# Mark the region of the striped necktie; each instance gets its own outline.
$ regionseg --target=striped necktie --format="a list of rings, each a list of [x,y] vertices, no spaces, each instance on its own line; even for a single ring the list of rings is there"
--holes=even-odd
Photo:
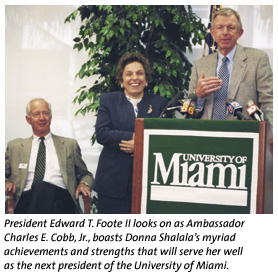
[[[44,141],[45,137],[40,137],[40,142],[37,156],[36,163],[35,171],[34,175],[33,184],[35,183],[43,180],[45,172],[46,155],[46,151]]]
[[[218,76],[221,80],[222,78],[222,83],[221,88],[214,93],[214,99],[212,117],[213,120],[225,120],[226,118],[226,100],[228,96],[229,82],[229,75],[228,68],[226,62],[228,59],[225,55],[222,60],[222,62],[221,66],[219,70]]]

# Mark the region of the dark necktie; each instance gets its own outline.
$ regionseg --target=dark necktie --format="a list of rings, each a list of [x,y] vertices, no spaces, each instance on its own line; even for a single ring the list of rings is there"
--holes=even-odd
[[[43,180],[45,172],[46,155],[46,151],[44,141],[45,138],[44,137],[40,137],[40,142],[37,156],[36,163],[35,171],[34,176],[33,184],[35,183]]]
[[[222,83],[221,88],[214,93],[214,101],[213,106],[212,119],[217,120],[225,120],[226,118],[226,100],[228,96],[229,80],[229,75],[228,68],[226,62],[228,59],[225,55],[222,60],[222,64],[219,70],[218,76],[221,80],[222,78]]]

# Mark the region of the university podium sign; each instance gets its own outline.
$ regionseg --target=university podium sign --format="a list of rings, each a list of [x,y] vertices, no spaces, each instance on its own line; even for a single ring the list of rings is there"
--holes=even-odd
[[[258,167],[263,163],[259,163],[260,133],[260,123],[255,121],[222,121],[200,120],[164,119],[136,119],[135,141],[133,193],[132,213],[139,213],[253,213],[262,212],[261,208],[260,195],[258,200],[258,191],[262,190],[258,173]]]

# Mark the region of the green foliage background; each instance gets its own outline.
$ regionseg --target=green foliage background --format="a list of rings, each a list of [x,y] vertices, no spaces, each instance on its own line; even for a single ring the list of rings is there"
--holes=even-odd
[[[149,59],[152,70],[152,80],[149,84],[146,90],[150,92],[157,93],[170,99],[180,90],[185,91],[188,89],[192,64],[188,60],[185,55],[187,51],[192,52],[192,45],[201,44],[206,32],[206,28],[199,18],[193,12],[191,6],[175,6],[171,5],[165,6],[115,5],[82,5],[65,19],[65,23],[80,17],[81,24],[78,36],[73,39],[75,43],[73,47],[79,51],[83,50],[87,51],[89,59],[81,67],[76,76],[81,79],[94,76],[91,87],[83,86],[79,88],[73,102],[82,105],[76,114],[81,113],[84,115],[88,112],[98,111],[100,94],[115,91],[120,89],[115,77],[115,72],[118,61],[122,55],[128,52],[139,52],[143,54]]]

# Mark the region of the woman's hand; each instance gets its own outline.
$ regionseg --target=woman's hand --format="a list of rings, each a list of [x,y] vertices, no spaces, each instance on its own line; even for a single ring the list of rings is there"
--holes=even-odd
[[[121,150],[127,153],[133,153],[134,151],[134,133],[133,136],[132,140],[122,140],[120,144],[119,143],[120,150]]]

